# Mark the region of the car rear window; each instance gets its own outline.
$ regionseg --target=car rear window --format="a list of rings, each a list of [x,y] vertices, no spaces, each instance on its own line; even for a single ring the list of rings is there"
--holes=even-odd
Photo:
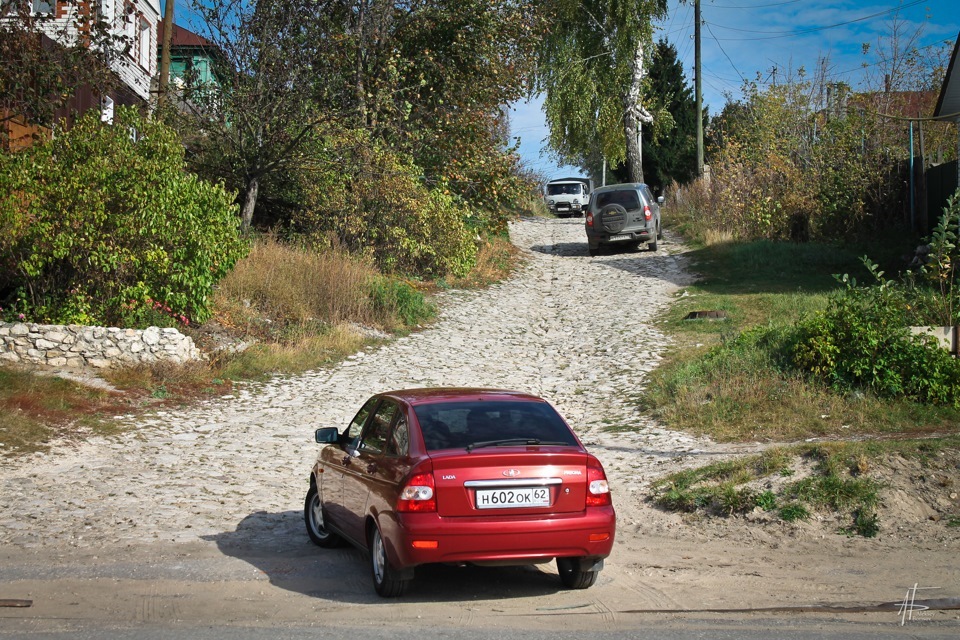
[[[622,206],[627,210],[637,210],[640,206],[640,201],[637,192],[633,190],[617,191],[603,192],[596,194],[596,207],[599,209],[611,204],[617,204]]]
[[[414,409],[428,451],[453,448],[462,448],[482,442],[517,439],[556,443],[577,446],[576,438],[554,409],[547,403],[512,401],[470,401],[417,405]]]

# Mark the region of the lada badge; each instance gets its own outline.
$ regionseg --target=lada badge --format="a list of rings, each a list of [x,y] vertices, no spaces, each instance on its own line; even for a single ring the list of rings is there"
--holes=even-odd
[[[517,469],[509,469],[502,472],[502,475],[513,478],[519,476],[521,473],[521,471]]]

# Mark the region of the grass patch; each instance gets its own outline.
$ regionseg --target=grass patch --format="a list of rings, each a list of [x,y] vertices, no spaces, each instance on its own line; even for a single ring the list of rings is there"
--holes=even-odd
[[[513,273],[517,266],[520,258],[519,250],[506,238],[492,237],[484,240],[479,246],[476,259],[476,264],[469,274],[461,278],[445,278],[436,283],[439,288],[447,288],[468,289],[484,287],[503,280]]]
[[[787,522],[809,519],[813,513],[837,513],[849,523],[839,528],[840,533],[870,537],[878,535],[881,525],[877,510],[885,484],[871,475],[893,456],[918,460],[925,467],[936,469],[947,466],[940,484],[949,490],[955,459],[949,458],[944,463],[942,453],[960,448],[960,435],[930,440],[890,440],[859,442],[833,442],[776,447],[757,455],[747,456],[671,473],[651,485],[651,498],[655,505],[666,510],[716,516],[728,516],[751,511],[757,507]],[[797,468],[807,471],[802,479],[791,480]],[[948,526],[959,526],[948,521]]]
[[[61,378],[35,375],[14,369],[0,368],[0,455],[13,456],[46,450],[48,443],[57,437],[70,437],[80,432],[104,435],[116,432],[116,428],[105,418],[130,409],[129,404],[117,394],[105,390],[92,388]]]
[[[214,378],[233,380],[261,379],[268,375],[278,373],[298,373],[326,366],[340,361],[349,354],[355,353],[372,341],[345,328],[341,327],[329,330],[322,334],[302,337],[298,340],[279,343],[265,343],[257,344],[240,353],[220,355],[213,364],[212,374]]]
[[[370,262],[335,249],[321,251],[282,243],[271,237],[264,237],[255,242],[250,252],[217,287],[214,303],[216,322],[233,331],[277,342],[293,342],[348,322],[376,327],[387,331],[402,330],[432,318],[435,312],[415,283],[381,275]]]
[[[684,291],[663,315],[661,327],[673,338],[673,345],[660,366],[650,374],[648,386],[637,401],[641,410],[673,428],[729,442],[757,441],[778,442],[817,438],[889,435],[919,436],[950,431],[960,420],[960,410],[954,407],[925,405],[905,400],[879,399],[867,393],[840,394],[796,372],[787,361],[793,323],[826,307],[829,293],[839,288],[833,274],[848,273],[863,281],[870,278],[859,257],[868,251],[814,244],[760,242],[708,244],[690,253],[695,271],[704,275],[701,281]],[[723,310],[728,314],[725,320],[683,320],[691,310]],[[895,265],[895,259],[884,259],[893,249],[881,248],[878,260]]]

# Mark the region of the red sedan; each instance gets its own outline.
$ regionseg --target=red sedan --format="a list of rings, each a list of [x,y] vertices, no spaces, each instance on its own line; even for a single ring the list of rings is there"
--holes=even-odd
[[[563,586],[578,589],[590,587],[614,545],[615,514],[605,473],[599,461],[589,453],[557,411],[543,399],[523,393],[502,390],[437,388],[396,391],[375,395],[366,402],[343,433],[334,428],[318,428],[315,441],[325,444],[313,468],[303,511],[310,540],[322,547],[333,547],[347,541],[370,553],[373,582],[377,593],[385,597],[399,596],[413,579],[415,566],[431,563],[506,565],[540,564],[555,559]]]

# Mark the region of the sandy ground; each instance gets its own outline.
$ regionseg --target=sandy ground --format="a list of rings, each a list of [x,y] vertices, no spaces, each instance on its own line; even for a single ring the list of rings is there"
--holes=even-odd
[[[201,406],[124,419],[130,428],[123,436],[58,447],[53,453],[0,465],[0,600],[30,600],[30,608],[0,607],[0,634],[73,630],[93,624],[119,628],[148,624],[168,629],[200,625],[358,627],[374,629],[435,629],[618,630],[716,616],[783,625],[802,617],[832,624],[865,624],[895,636],[903,620],[896,610],[872,610],[876,605],[901,602],[913,587],[916,599],[960,599],[960,527],[951,527],[943,514],[956,513],[960,458],[952,451],[926,467],[900,459],[874,471],[886,483],[879,536],[870,540],[836,533],[843,523],[819,518],[788,525],[759,512],[728,520],[665,513],[649,504],[649,483],[669,471],[759,449],[759,444],[725,446],[663,429],[623,400],[656,364],[666,339],[655,328],[655,316],[690,279],[681,246],[667,239],[658,252],[587,256],[579,221],[525,221],[512,227],[513,240],[528,253],[529,263],[514,279],[485,292],[450,293],[437,326],[354,357],[335,369],[254,385]],[[553,564],[522,568],[422,567],[409,594],[396,601],[382,601],[373,592],[364,555],[355,549],[322,550],[308,543],[300,514],[307,474],[318,447],[310,441],[314,427],[345,424],[359,403],[374,390],[438,384],[508,386],[539,393],[555,403],[604,463],[614,489],[618,520],[617,543],[593,589],[561,591]],[[915,611],[910,632],[960,633],[960,610]],[[634,427],[629,433],[610,433],[610,423]]]

